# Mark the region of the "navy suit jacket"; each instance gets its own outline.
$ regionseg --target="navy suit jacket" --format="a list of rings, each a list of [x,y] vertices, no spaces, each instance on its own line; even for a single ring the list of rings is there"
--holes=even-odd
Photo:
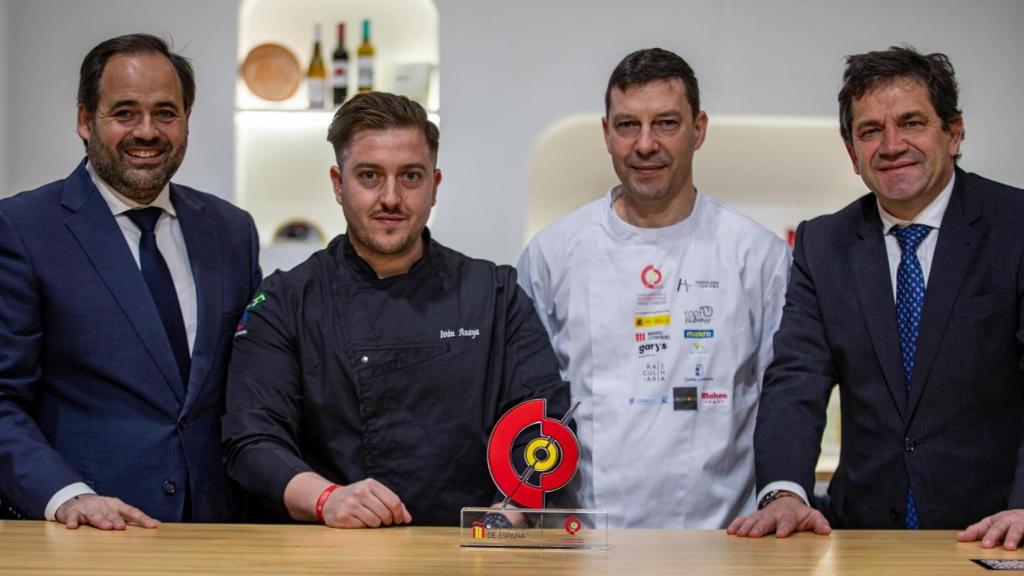
[[[1024,377],[1021,366],[1024,340],[1024,192],[957,169],[953,193],[942,220],[926,290],[909,394],[904,380],[892,283],[875,196],[868,194],[834,215],[820,217],[800,225],[783,319],[774,342],[775,358],[766,372],[755,434],[756,472],[759,489],[776,480],[796,481],[811,495],[828,397],[834,383],[839,385],[841,413],[841,454],[829,491],[831,498],[826,514],[835,528],[903,528],[906,488],[912,486],[922,528],[962,528],[1000,510],[1024,507],[1024,458],[1021,454],[1024,411]]]
[[[58,490],[74,482],[85,482],[101,495],[118,497],[161,521],[179,521],[185,516],[186,490],[190,497],[193,518],[198,521],[230,521],[240,518],[240,500],[223,469],[220,420],[224,410],[224,384],[233,331],[246,304],[260,282],[257,235],[250,215],[217,197],[172,183],[170,192],[187,247],[197,295],[198,323],[188,384],[183,382],[152,297],[111,211],[92,182],[83,162],[68,178],[0,201],[0,494],[22,516],[41,519],[47,502]]]

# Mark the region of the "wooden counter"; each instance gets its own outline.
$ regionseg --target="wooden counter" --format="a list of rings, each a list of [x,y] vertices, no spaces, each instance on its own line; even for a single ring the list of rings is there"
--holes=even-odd
[[[105,532],[86,527],[73,531],[53,522],[0,521],[0,574],[144,574],[412,574],[452,576],[463,574],[513,575],[517,576],[579,574],[816,574],[929,574],[984,574],[988,571],[969,561],[974,558],[1024,558],[1024,553],[981,549],[977,543],[957,544],[951,531],[839,531],[826,538],[806,533],[780,540],[771,537],[757,540],[728,537],[721,531],[623,530],[611,531],[608,551],[460,549],[457,529],[409,527],[372,530],[335,530],[317,526],[215,525],[166,524],[155,530],[131,528],[124,532]]]

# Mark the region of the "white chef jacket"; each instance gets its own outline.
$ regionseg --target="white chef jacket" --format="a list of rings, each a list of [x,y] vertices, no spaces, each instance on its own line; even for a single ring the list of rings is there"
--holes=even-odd
[[[581,403],[575,415],[581,455],[576,483],[581,507],[607,509],[610,527],[723,529],[734,517],[754,510],[753,434],[763,373],[772,357],[772,338],[781,318],[791,256],[784,242],[768,230],[699,192],[690,217],[666,228],[637,228],[620,219],[611,206],[621,191],[614,186],[604,198],[587,205],[540,232],[526,247],[518,266],[520,284],[531,297],[552,340],[563,378],[571,383],[572,397]]]

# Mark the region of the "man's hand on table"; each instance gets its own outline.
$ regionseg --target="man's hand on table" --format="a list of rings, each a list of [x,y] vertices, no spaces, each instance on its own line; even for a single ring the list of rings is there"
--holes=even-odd
[[[727,529],[727,534],[745,537],[758,538],[773,533],[780,538],[785,538],[794,532],[805,531],[813,531],[818,534],[827,535],[832,531],[828,522],[820,512],[804,503],[800,498],[794,495],[778,498],[753,514],[736,518]]]
[[[411,522],[411,516],[398,496],[388,488],[372,478],[337,488],[331,493],[324,504],[323,511],[324,522],[327,526],[341,528],[356,528],[388,526],[395,524],[407,524]]]
[[[1006,550],[1017,550],[1024,534],[1024,510],[1014,509],[1000,512],[985,518],[973,524],[957,534],[957,540],[964,542],[972,542],[980,539],[982,548],[992,548],[997,546],[1001,543]]]
[[[118,498],[108,497],[92,494],[83,494],[70,499],[59,507],[55,514],[56,520],[64,524],[68,529],[75,529],[83,525],[90,525],[101,530],[124,530],[129,524],[146,528],[155,528],[159,525],[159,521],[155,520],[136,508],[125,503]]]

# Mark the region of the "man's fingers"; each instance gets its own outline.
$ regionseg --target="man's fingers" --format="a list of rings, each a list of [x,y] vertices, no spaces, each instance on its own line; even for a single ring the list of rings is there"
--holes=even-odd
[[[62,518],[66,528],[75,529],[87,524],[103,530],[123,530],[130,523],[149,528],[155,527],[160,523],[151,518],[138,509],[125,503],[119,499],[90,494],[74,498],[63,504],[58,510],[56,516],[58,522]]]
[[[147,528],[156,528],[160,523],[147,515],[139,509],[133,506],[127,504],[121,503],[118,511],[121,517],[127,522],[134,525]]]
[[[787,498],[790,502],[782,501],[774,502],[764,509],[747,516],[738,517],[729,525],[727,532],[741,537],[745,536],[757,538],[773,533],[779,538],[785,538],[798,531],[807,531],[812,530],[818,534],[827,534],[831,533],[831,528],[824,516],[818,511],[794,499]]]
[[[732,535],[736,535],[738,531],[742,525],[748,517],[746,516],[739,516],[732,521],[729,525],[726,530],[727,534]]]
[[[998,518],[991,523],[982,540],[982,548],[993,548],[1003,541],[1004,536],[1007,532],[1010,523],[1008,519]]]
[[[358,527],[366,527],[375,528],[379,527],[383,524],[383,520],[378,512],[360,503],[356,507],[352,515],[363,525]]]
[[[818,510],[813,509],[808,511],[805,517],[800,521],[798,530],[803,531],[813,531],[818,534],[823,535],[831,534],[831,527],[824,515]]]
[[[1003,539],[1003,547],[1007,550],[1016,550],[1019,546],[1021,540],[1024,535],[1024,525],[1012,522]]]
[[[326,524],[333,527],[356,528],[388,526],[394,524],[409,523],[413,519],[399,497],[383,484],[371,478],[343,487],[335,492],[336,496],[329,497],[324,512],[324,519]]]
[[[767,533],[758,528],[762,521],[763,512],[753,514],[744,525],[740,533],[744,533],[746,536],[758,538]]]
[[[358,491],[358,501],[367,512],[373,516],[373,518],[364,518],[364,520],[370,527],[377,527],[381,525],[391,525],[394,521],[392,510],[372,492],[366,489]],[[363,514],[359,516],[363,519]]]
[[[775,535],[779,538],[784,538],[793,533],[797,526],[797,518],[793,513],[782,512],[776,520]]]
[[[371,480],[370,488],[374,496],[387,508],[389,518],[386,524],[408,522],[406,519],[408,513],[399,497],[391,490],[384,485],[375,480]]]
[[[86,511],[85,510],[84,519],[88,524],[100,529],[107,530],[114,529],[115,525],[110,516],[107,515],[104,510],[97,508],[93,508]]]
[[[987,517],[977,522],[976,522],[957,534],[957,539],[964,542],[977,541],[986,532],[991,524],[991,517]]]
[[[66,514],[65,526],[69,529],[77,529],[80,525],[80,519],[79,514],[75,511],[71,511]]]
[[[818,511],[813,512],[813,529],[816,534],[823,535],[827,535],[831,533],[831,527],[827,519]]]

